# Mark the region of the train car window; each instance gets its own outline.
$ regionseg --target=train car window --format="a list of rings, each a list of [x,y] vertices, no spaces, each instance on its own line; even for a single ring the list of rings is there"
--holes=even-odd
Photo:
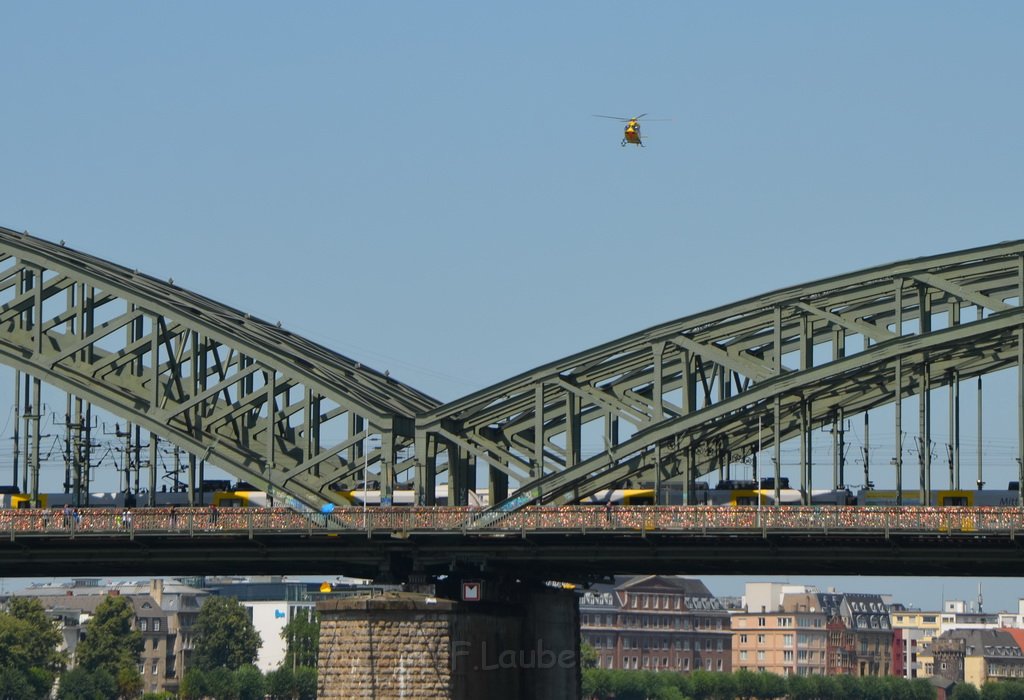
[[[945,506],[969,506],[967,497],[961,496],[943,496],[940,505]]]

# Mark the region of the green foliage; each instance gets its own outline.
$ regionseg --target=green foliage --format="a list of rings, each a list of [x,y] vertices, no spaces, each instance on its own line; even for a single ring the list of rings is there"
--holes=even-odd
[[[703,670],[696,670],[690,674],[691,682],[691,694],[694,700],[707,700],[711,698],[714,692],[716,684],[714,674]]]
[[[316,667],[318,658],[320,625],[318,616],[313,610],[310,616],[297,615],[281,630],[281,636],[287,643],[286,654],[282,664],[293,668],[299,666]]]
[[[237,690],[239,700],[263,700],[265,693],[265,680],[263,675],[257,667],[253,666],[243,666],[235,671],[235,686]]]
[[[192,631],[195,644],[192,660],[192,666],[203,671],[222,667],[233,671],[243,666],[253,665],[262,644],[259,634],[249,620],[245,607],[234,598],[210,596],[203,603]]]
[[[102,668],[91,671],[79,666],[61,675],[57,696],[57,700],[107,700],[118,697],[117,681],[107,670]]]
[[[290,667],[281,666],[277,669],[268,673],[265,678],[266,682],[266,690],[274,699],[286,700],[291,698],[296,694],[298,690],[295,679],[295,674]]]
[[[219,700],[238,700],[238,689],[233,671],[225,666],[220,666],[206,671],[207,692],[211,695]]]
[[[582,674],[582,693],[584,698],[602,698],[609,697],[612,693],[612,670],[596,668],[584,668]]]
[[[598,700],[768,700],[780,698],[795,700],[935,700],[935,691],[927,681],[908,681],[896,677],[804,676],[790,676],[786,678],[771,673],[755,673],[743,670],[731,674],[698,670],[689,674],[640,671],[627,671],[593,668],[582,671],[583,697]]]
[[[35,598],[15,597],[9,600],[6,612],[0,612],[0,669],[4,670],[0,680],[0,698],[12,697],[31,699],[47,697],[58,675],[64,666],[64,656],[56,650],[62,639],[56,622],[47,616],[43,607]]]
[[[5,667],[0,667],[0,698],[26,698],[45,697],[37,695],[26,674],[20,669]]]
[[[97,607],[93,616],[86,625],[86,635],[76,648],[76,657],[79,667],[87,672],[106,672],[114,681],[118,692],[106,697],[136,697],[142,690],[142,679],[138,670],[139,656],[143,646],[141,633],[132,629],[134,611],[129,600],[120,596],[108,596]]]
[[[189,667],[185,672],[179,686],[179,698],[182,700],[199,700],[204,696],[208,694],[207,690],[206,675],[202,670],[193,667]]]
[[[981,694],[977,688],[972,684],[966,683],[959,683],[954,688],[951,696],[951,700],[981,700]]]
[[[315,700],[317,696],[318,677],[316,668],[299,666],[296,670],[294,676],[298,700]]]
[[[594,647],[586,642],[580,642],[580,660],[581,668],[597,668],[598,655]]]
[[[983,700],[1024,700],[1024,683],[1017,681],[999,681],[997,682],[988,682],[983,685],[981,689],[980,696]]]
[[[758,693],[754,696],[762,700],[771,700],[785,697],[787,693],[787,688],[786,679],[775,674],[767,673],[760,674]]]

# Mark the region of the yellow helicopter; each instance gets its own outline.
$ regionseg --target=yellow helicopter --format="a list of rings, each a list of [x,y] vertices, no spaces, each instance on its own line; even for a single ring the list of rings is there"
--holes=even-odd
[[[626,124],[621,145],[624,146],[630,143],[642,147],[644,147],[641,137],[639,120],[646,116],[646,112],[635,117],[627,118],[604,115],[592,115],[596,117],[613,119],[622,122]],[[668,119],[654,119],[649,121],[671,121]]]

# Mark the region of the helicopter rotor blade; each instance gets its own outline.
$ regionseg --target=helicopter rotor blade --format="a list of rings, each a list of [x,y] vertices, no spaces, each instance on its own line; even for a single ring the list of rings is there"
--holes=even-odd
[[[607,118],[626,122],[631,120],[628,118],[624,118],[615,116],[601,115],[595,114],[591,116],[602,118]]]

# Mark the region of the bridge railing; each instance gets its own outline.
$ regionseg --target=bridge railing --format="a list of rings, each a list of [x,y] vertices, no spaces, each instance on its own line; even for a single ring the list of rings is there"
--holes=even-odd
[[[237,533],[354,532],[401,534],[416,533],[519,533],[536,532],[706,534],[727,533],[864,533],[868,534],[921,533],[1015,533],[1024,531],[1024,509],[1013,507],[823,507],[615,506],[571,506],[551,507],[537,506],[506,514],[499,521],[483,524],[473,517],[480,511],[464,507],[404,507],[336,510],[329,514],[285,508],[137,508],[126,511],[106,508],[0,510],[0,533],[14,539],[20,536],[159,535],[195,536]]]

